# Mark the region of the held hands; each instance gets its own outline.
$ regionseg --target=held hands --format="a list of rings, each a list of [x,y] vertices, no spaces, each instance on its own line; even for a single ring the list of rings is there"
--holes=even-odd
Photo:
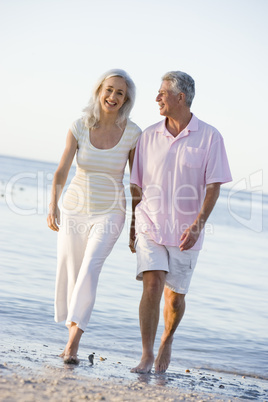
[[[130,232],[129,241],[129,247],[132,253],[136,253],[136,251],[134,246],[135,240],[135,226],[134,228],[131,224]]]
[[[54,231],[59,231],[59,227],[58,226],[60,223],[60,211],[57,205],[53,204],[50,204],[49,207],[49,212],[47,218],[47,223],[49,228]]]
[[[200,230],[197,225],[194,224],[192,225],[184,231],[180,239],[182,242],[179,247],[181,251],[187,250],[193,247],[196,242],[197,241],[200,234]]]

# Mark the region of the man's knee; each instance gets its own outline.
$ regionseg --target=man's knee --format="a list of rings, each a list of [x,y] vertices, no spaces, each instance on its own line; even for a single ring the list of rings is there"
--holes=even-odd
[[[158,295],[162,295],[163,290],[165,282],[165,275],[166,275],[164,271],[147,271],[143,273],[143,281],[144,291],[148,294],[154,296]]]
[[[185,307],[185,295],[183,294],[176,293],[166,288],[165,293],[165,302],[172,310],[177,311]]]

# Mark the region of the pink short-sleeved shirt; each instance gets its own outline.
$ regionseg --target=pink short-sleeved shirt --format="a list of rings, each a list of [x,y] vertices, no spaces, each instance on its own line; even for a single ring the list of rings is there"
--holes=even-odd
[[[142,188],[142,200],[136,208],[136,233],[142,233],[148,232],[153,240],[158,243],[171,246],[179,246],[182,233],[193,223],[199,213],[204,200],[207,184],[218,182],[222,184],[232,180],[226,153],[222,136],[215,128],[198,119],[194,114],[188,125],[175,139],[166,128],[164,120],[146,129],[141,135],[137,144],[131,177],[131,182]],[[203,241],[203,232],[192,249],[201,250]]]

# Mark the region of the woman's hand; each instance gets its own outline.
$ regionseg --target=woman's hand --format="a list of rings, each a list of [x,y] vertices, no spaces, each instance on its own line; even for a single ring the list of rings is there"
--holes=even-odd
[[[66,144],[61,160],[57,169],[54,175],[52,186],[51,197],[52,201],[49,206],[49,212],[47,218],[47,223],[49,228],[54,231],[59,231],[60,217],[60,211],[57,205],[66,182],[71,165],[78,146],[77,142],[70,129],[67,135]]]
[[[50,204],[49,207],[49,212],[47,218],[47,223],[49,228],[54,231],[59,231],[60,217],[60,211],[57,205],[53,204]]]

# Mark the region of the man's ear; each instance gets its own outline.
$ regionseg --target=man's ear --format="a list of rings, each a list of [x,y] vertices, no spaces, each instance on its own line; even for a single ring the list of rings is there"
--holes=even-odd
[[[181,103],[185,102],[186,98],[185,94],[182,92],[181,91],[178,95],[178,102],[183,102]]]

